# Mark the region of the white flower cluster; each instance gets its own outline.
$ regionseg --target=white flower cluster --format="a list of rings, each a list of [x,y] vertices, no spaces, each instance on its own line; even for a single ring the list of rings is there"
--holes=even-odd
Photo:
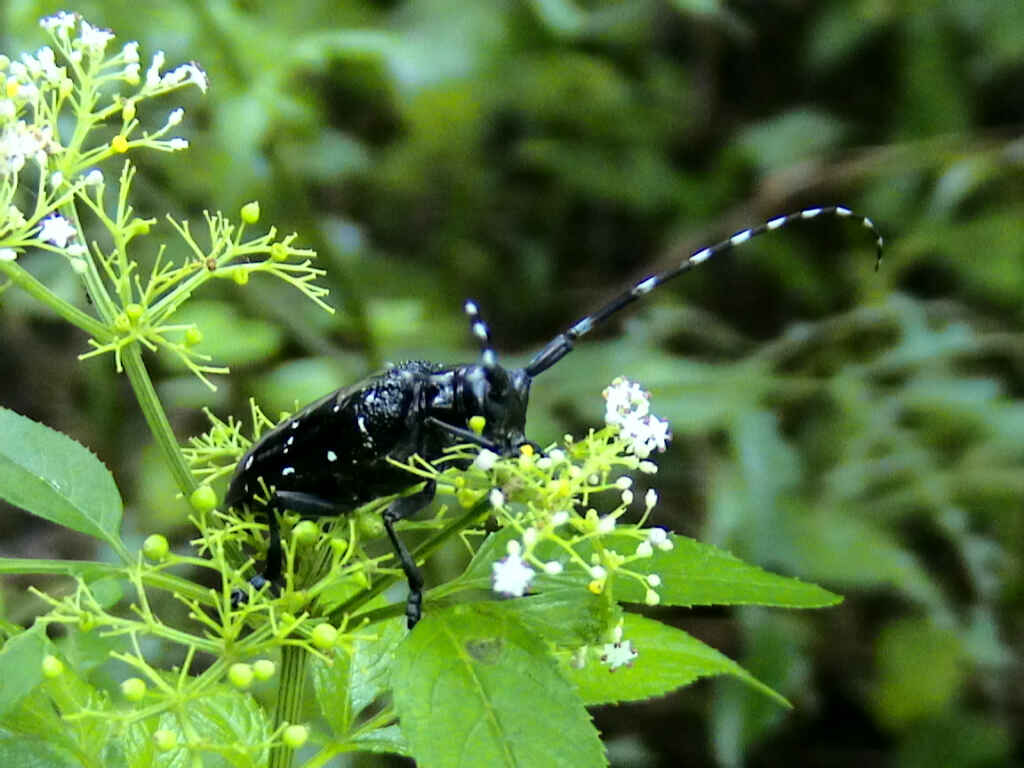
[[[664,452],[671,437],[668,422],[650,413],[650,395],[636,383],[622,377],[617,377],[603,393],[606,403],[605,422],[619,427],[621,437],[629,443],[635,455],[645,460],[653,451]]]

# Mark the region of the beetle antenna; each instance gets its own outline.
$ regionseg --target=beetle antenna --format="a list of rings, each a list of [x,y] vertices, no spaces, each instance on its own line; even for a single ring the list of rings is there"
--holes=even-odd
[[[617,312],[661,285],[698,266],[712,257],[742,244],[764,233],[780,229],[798,221],[825,216],[854,219],[871,232],[875,239],[876,251],[875,271],[879,268],[882,258],[883,238],[871,219],[855,213],[846,207],[836,205],[806,209],[774,218],[755,227],[742,230],[722,241],[694,252],[677,267],[643,279],[593,313],[584,317],[564,332],[558,335],[536,354],[524,369],[527,376],[533,377],[551,367],[571,351],[574,343]]]
[[[480,315],[478,305],[473,300],[467,300],[464,305],[465,312],[469,320],[471,333],[476,337],[479,342],[481,351],[481,363],[487,371],[491,371],[497,366],[497,357],[496,353],[491,345],[489,328]]]

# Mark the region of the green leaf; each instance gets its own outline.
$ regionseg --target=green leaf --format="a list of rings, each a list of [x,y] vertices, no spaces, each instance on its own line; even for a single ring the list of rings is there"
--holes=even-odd
[[[349,742],[360,751],[379,753],[396,754],[406,756],[410,755],[409,747],[399,726],[393,725],[377,729],[364,734],[360,734]]]
[[[638,654],[631,664],[614,670],[591,659],[581,670],[567,663],[563,664],[563,672],[575,684],[586,705],[594,705],[639,700],[665,694],[703,677],[722,675],[734,676],[786,707],[791,706],[785,698],[758,680],[732,660],[681,630],[635,614],[625,614],[623,626],[623,642],[629,641]]]
[[[0,408],[0,433],[5,437],[0,443],[0,498],[37,516],[120,547],[119,531],[123,507],[117,487],[109,471],[90,451],[67,436],[7,409]]]
[[[500,603],[504,611],[522,624],[528,631],[550,643],[573,647],[595,642],[618,618],[618,610],[613,617],[607,600],[584,589],[572,588],[546,592]]]
[[[354,719],[386,690],[389,681],[390,667],[396,648],[405,636],[404,620],[397,618],[391,621],[379,622],[367,631],[373,633],[366,639],[356,639],[349,654],[340,653],[330,665],[318,660],[310,664],[315,693],[322,713],[330,724],[336,736],[343,738],[349,733]]]
[[[43,624],[37,623],[30,629],[7,640],[0,652],[0,716],[6,715],[31,691],[43,680],[42,671],[42,663],[48,642]]]
[[[47,743],[28,739],[18,735],[0,735],[0,764],[9,768],[80,768],[81,763]]]
[[[572,768],[608,765],[597,733],[582,703],[547,652],[546,645],[495,605],[467,604],[429,613],[399,648],[392,674],[393,700],[411,751],[419,763],[437,768],[453,768],[518,766]]]
[[[838,604],[842,598],[816,585],[765,571],[740,560],[728,552],[684,536],[670,534],[673,548],[667,551],[655,549],[653,556],[629,563],[630,569],[643,575],[657,574],[663,583],[657,590],[662,605],[760,605],[797,608],[816,608]],[[585,587],[591,576],[567,566],[565,571],[557,577],[539,576],[534,583],[540,590],[548,585]],[[643,603],[647,588],[633,579],[619,578],[613,583],[616,601]],[[637,539],[618,533],[601,538],[604,546],[628,555],[636,551]],[[578,548],[581,555],[588,562],[592,550],[589,545]],[[539,546],[537,553],[541,559],[549,559]]]

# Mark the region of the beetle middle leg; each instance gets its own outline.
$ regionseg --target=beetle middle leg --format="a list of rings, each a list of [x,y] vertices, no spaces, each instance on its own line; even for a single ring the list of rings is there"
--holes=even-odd
[[[267,506],[268,524],[270,539],[263,573],[253,577],[249,583],[258,590],[268,583],[277,584],[281,579],[283,554],[281,545],[279,525],[279,514],[286,509],[296,512],[305,517],[335,517],[351,512],[351,507],[343,507],[328,499],[308,493],[292,491],[276,491]],[[383,513],[383,522],[408,583],[409,591],[406,608],[407,626],[411,630],[421,618],[423,578],[414,560],[394,529],[394,523],[412,516],[430,504],[436,494],[436,483],[432,480],[427,482],[420,491],[394,500]],[[232,603],[236,606],[245,600],[245,595],[239,589],[232,593]]]

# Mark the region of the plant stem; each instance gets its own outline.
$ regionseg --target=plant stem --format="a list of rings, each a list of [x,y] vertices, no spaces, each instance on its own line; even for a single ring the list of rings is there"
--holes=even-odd
[[[110,339],[111,334],[106,326],[94,318],[58,296],[23,268],[13,263],[0,262],[0,271],[7,275],[11,282],[71,323],[92,336],[97,340],[103,342]]]
[[[297,723],[301,715],[308,654],[302,647],[286,645],[282,647],[280,684],[272,728],[274,733],[284,725]],[[295,751],[282,745],[271,750],[268,768],[292,768]]]
[[[129,344],[122,350],[122,362],[148,425],[170,468],[177,485],[187,499],[197,486],[185,460],[144,363],[139,344]]]

